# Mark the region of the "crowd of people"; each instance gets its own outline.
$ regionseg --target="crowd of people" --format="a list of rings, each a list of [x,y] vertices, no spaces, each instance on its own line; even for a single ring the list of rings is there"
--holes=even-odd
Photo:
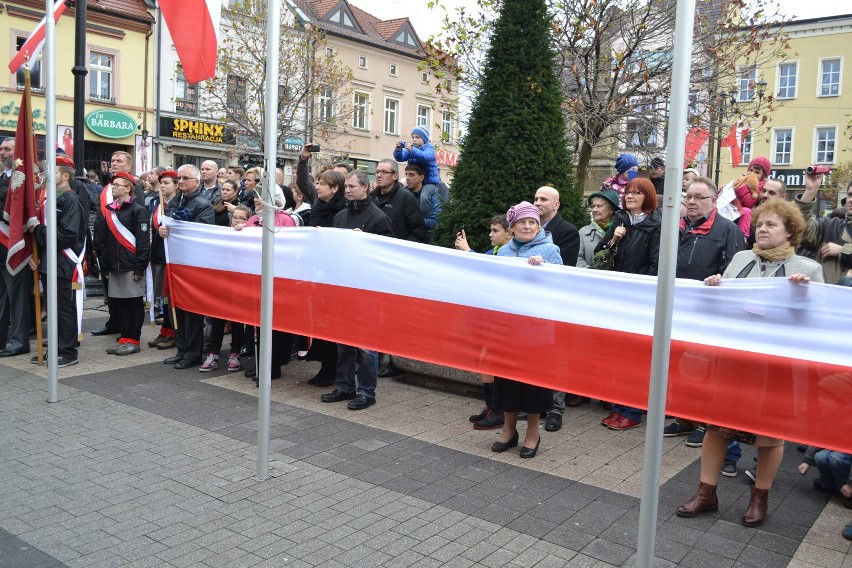
[[[346,164],[330,164],[313,173],[311,145],[300,153],[294,184],[283,184],[284,173],[278,169],[270,203],[263,200],[263,168],[219,167],[215,161],[182,165],[175,170],[157,167],[136,177],[131,173],[132,157],[123,151],[113,154],[107,184],[79,183],[70,157],[57,156],[57,192],[59,367],[76,364],[80,319],[76,293],[85,256],[101,272],[110,319],[92,335],[117,337],[106,353],[120,357],[139,353],[147,300],[155,302],[160,331],[148,347],[176,351],[163,361],[175,369],[218,370],[225,336],[231,335],[226,358],[229,373],[243,370],[242,359],[257,353],[257,330],[243,322],[220,320],[170,305],[164,245],[170,233],[162,218],[231,227],[237,231],[261,229],[264,209],[270,206],[275,227],[336,227],[427,244],[450,190],[439,177],[428,129],[416,127],[409,141],[399,140],[391,157],[377,162],[375,180]],[[783,181],[769,178],[770,160],[758,157],[749,164],[748,173],[733,182],[735,196],[724,216],[719,205],[720,192],[712,180],[693,169],[684,169],[676,276],[719,287],[726,279],[782,277],[801,287],[812,281],[850,286],[852,277],[852,182],[847,189],[845,216],[816,218],[812,208],[823,175],[808,175],[803,194],[788,203]],[[643,175],[637,157],[624,153],[617,158],[613,175],[588,197],[590,223],[579,229],[561,217],[559,191],[545,185],[504,213],[497,210],[490,224],[488,255],[520,259],[532,266],[551,264],[656,276],[663,214],[659,201],[666,165],[657,157]],[[783,440],[677,418],[665,427],[665,437],[687,436],[686,445],[702,450],[700,484],[696,495],[677,509],[678,516],[691,517],[718,508],[716,493],[719,475],[736,476],[742,441],[757,446],[757,466],[745,472],[755,482],[742,524],[758,527],[766,517],[769,491],[783,455]],[[500,453],[521,445],[520,458],[535,458],[541,443],[540,417],[547,432],[560,431],[565,410],[591,403],[587,396],[555,391],[500,377],[483,376],[485,409],[469,418],[476,430],[502,429],[491,450]],[[386,368],[378,370],[383,354],[358,347],[305,338],[273,329],[272,379],[295,357],[321,362],[310,384],[333,389],[320,397],[325,404],[346,401],[350,410],[363,410],[375,404],[378,378],[401,374],[389,355]],[[12,275],[4,269],[0,297],[0,358],[29,353],[29,333],[34,325],[30,307],[31,270]],[[801,472],[815,465],[821,474],[814,484],[818,490],[841,492],[852,507],[852,485],[848,476],[852,456],[827,449],[809,448]],[[643,410],[599,400],[606,413],[600,425],[618,431],[640,427]],[[0,143],[0,198],[4,199],[13,165],[14,138]],[[47,249],[44,210],[30,228],[43,259]],[[456,235],[455,248],[471,252],[464,229]],[[43,277],[46,262],[29,267]],[[244,374],[257,381],[256,369],[248,368]],[[527,423],[522,443],[518,423]],[[398,162],[406,162],[402,184]]]

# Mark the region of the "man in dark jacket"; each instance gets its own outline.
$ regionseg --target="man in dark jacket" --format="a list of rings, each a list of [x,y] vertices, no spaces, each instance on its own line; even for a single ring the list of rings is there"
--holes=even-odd
[[[342,344],[337,345],[337,366],[335,376],[334,391],[321,395],[321,402],[331,403],[349,400],[347,407],[351,410],[363,410],[374,404],[378,369],[378,352]],[[333,227],[365,232],[390,237],[394,236],[390,220],[372,201],[368,196],[369,188],[369,178],[363,171],[355,171],[347,176],[345,184],[345,194],[347,201],[347,208],[339,212],[334,219]],[[357,364],[357,387],[356,384],[356,362]]]
[[[168,204],[165,215],[180,220],[213,225],[215,218],[213,208],[209,201],[201,196],[200,179],[200,171],[196,166],[189,164],[178,168],[178,193]],[[199,366],[202,360],[204,316],[175,307],[177,321],[176,338],[177,354],[164,360],[164,364],[173,364],[175,369],[185,369]],[[160,236],[167,239],[169,230],[168,226],[161,226],[158,230]]]
[[[418,199],[407,189],[400,184],[398,180],[399,175],[397,163],[393,160],[386,159],[379,162],[376,169],[376,188],[368,195],[391,221],[395,237],[416,242],[426,243],[426,228],[424,218],[419,205]]]
[[[844,219],[827,216],[820,218],[814,218],[813,205],[823,178],[823,174],[806,175],[805,184],[805,192],[794,201],[802,213],[806,223],[801,248],[814,253],[823,270],[825,283],[837,284],[852,267],[852,181],[847,185],[846,196],[842,201],[846,211]]]
[[[57,249],[58,253],[56,278],[57,282],[58,368],[78,364],[77,340],[78,330],[78,315],[75,294],[82,283],[82,254],[88,231],[87,215],[79,199],[69,186],[76,173],[73,162],[67,156],[61,155],[56,158],[56,209]],[[39,213],[39,223],[29,228],[38,247],[40,261],[37,267],[31,260],[30,266],[32,270],[38,270],[40,275],[46,275],[47,263],[45,257],[47,253],[47,228],[45,224],[45,213],[42,209]],[[31,361],[37,364],[39,359],[36,355]]]
[[[688,186],[683,200],[686,207],[686,215],[680,221],[680,231],[677,261],[676,276],[680,278],[703,280],[711,275],[722,274],[736,253],[744,250],[745,244],[744,236],[736,224],[719,215],[717,211],[717,188],[710,178],[697,177]],[[686,445],[697,448],[702,445],[706,426],[682,419],[677,419],[665,428],[663,436],[670,437],[689,435]],[[738,442],[730,441],[722,470],[723,475],[733,477],[737,474],[736,463],[742,454]]]
[[[560,249],[563,265],[568,266],[576,266],[580,243],[579,231],[574,225],[564,220],[558,212],[561,205],[558,191],[554,187],[544,186],[538,189],[535,194],[534,203],[539,212],[542,228],[551,235],[553,241]]]

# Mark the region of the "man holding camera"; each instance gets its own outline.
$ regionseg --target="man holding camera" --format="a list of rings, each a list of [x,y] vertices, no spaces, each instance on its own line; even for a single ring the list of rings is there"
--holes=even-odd
[[[801,245],[803,249],[808,249],[816,254],[816,260],[822,265],[825,283],[837,284],[852,266],[852,182],[847,186],[846,195],[842,202],[846,209],[845,219],[825,217],[815,219],[813,213],[813,205],[825,174],[813,172],[805,176],[805,192],[794,200],[805,218],[806,226]]]

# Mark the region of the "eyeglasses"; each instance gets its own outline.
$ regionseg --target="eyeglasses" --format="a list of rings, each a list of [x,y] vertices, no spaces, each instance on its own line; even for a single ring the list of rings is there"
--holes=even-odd
[[[625,191],[625,195],[642,196],[644,197],[644,193],[643,193],[640,191]]]
[[[391,174],[395,173],[395,172],[388,170],[376,170],[375,173],[378,174]]]
[[[712,199],[716,196],[700,196],[688,195],[683,197],[683,201],[685,202],[694,201],[700,201],[708,199]]]
[[[178,179],[182,181],[188,181],[192,180],[199,181],[199,178],[192,177],[188,176],[179,176],[179,178]]]

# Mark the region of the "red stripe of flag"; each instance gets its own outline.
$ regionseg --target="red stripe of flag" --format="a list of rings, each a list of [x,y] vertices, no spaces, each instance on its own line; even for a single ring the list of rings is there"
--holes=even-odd
[[[220,3],[210,6],[206,0],[160,0],[160,8],[171,36],[186,79],[191,85],[215,77],[217,52],[218,45],[216,33],[219,17]]]
[[[28,56],[30,60],[35,59],[41,51],[45,38],[46,15],[41,21],[9,63],[8,68],[12,74],[16,74],[26,61]],[[57,0],[54,5],[54,22],[56,22],[64,11],[66,7],[65,0]]]

